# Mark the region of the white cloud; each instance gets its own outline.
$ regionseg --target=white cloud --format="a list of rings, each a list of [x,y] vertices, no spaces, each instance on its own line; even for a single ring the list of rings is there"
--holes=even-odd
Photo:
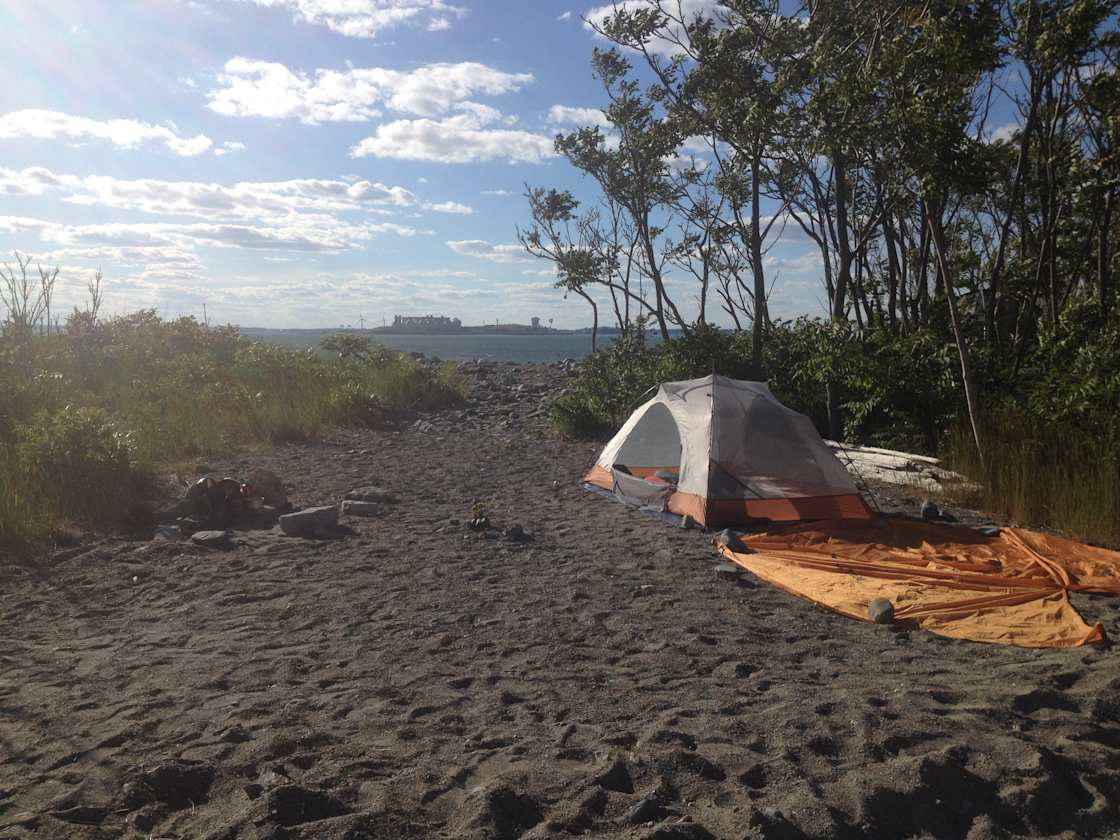
[[[227,141],[220,147],[214,149],[214,155],[221,156],[231,153],[243,151],[247,148],[244,143],[237,141]]]
[[[485,127],[501,120],[501,114],[494,109],[466,101],[457,106],[464,113],[441,120],[401,120],[380,125],[374,135],[363,140],[351,149],[351,157],[369,156],[451,163],[464,163],[505,159],[511,162],[539,163],[555,155],[552,138],[522,130]]]
[[[98,206],[164,215],[182,215],[225,220],[264,220],[277,224],[293,216],[363,211],[373,212],[382,207],[407,208],[447,213],[470,214],[473,208],[453,201],[427,203],[406,188],[362,180],[349,182],[340,180],[302,179],[274,182],[240,182],[229,186],[213,183],[148,179],[119,179],[108,176],[80,176],[56,173],[41,167],[31,167],[20,171],[0,168],[0,195],[41,195],[49,192],[62,193],[64,201],[74,204]]]
[[[418,26],[423,25],[430,30],[450,28],[452,16],[459,17],[465,14],[465,9],[447,4],[444,0],[250,0],[260,6],[289,10],[297,21],[324,26],[342,35],[359,38],[375,38],[383,31],[406,25]]]
[[[819,251],[811,251],[795,256],[779,256],[771,254],[764,258],[764,263],[768,268],[787,271],[797,274],[811,274],[817,277],[823,270],[823,260]]]
[[[558,16],[555,20],[562,21],[567,21],[571,20],[572,16],[571,11],[566,11]]]
[[[472,95],[499,95],[513,92],[534,81],[532,74],[505,72],[477,62],[437,63],[406,71],[378,68],[318,69],[312,74],[294,72],[282,64],[237,57],[227,62],[218,77],[219,87],[209,92],[209,109],[228,116],[255,116],[282,119],[297,119],[307,124],[368,121],[380,116],[379,104],[395,111],[430,116],[445,113]]]
[[[203,246],[257,250],[318,251],[338,252],[362,247],[363,243],[380,234],[389,233],[408,237],[431,232],[393,223],[348,223],[329,217],[301,215],[284,224],[265,226],[244,224],[186,223],[111,223],[71,225],[21,217],[0,217],[0,232],[32,234],[41,241],[56,243],[68,248],[90,247],[133,248],[172,246],[184,248]]]
[[[446,202],[435,203],[427,205],[427,209],[437,212],[466,215],[474,214],[473,208],[462,203],[451,201],[444,201]]]
[[[487,196],[507,197],[515,195],[512,191],[501,189],[491,189],[487,190],[482,190],[480,194]]]
[[[1000,126],[989,132],[989,142],[1009,142],[1014,138],[1015,134],[1021,130],[1021,125],[1016,122],[1011,122]]]
[[[559,125],[596,126],[610,128],[610,122],[600,109],[587,107],[572,107],[560,105],[553,105],[549,110],[547,120],[550,124]]]
[[[483,240],[459,240],[457,241],[448,241],[447,245],[457,254],[484,259],[499,263],[527,262],[532,260],[520,244],[492,244]]]
[[[131,149],[152,143],[161,143],[178,156],[196,156],[209,150],[214,143],[204,133],[191,137],[181,136],[173,127],[152,124],[129,119],[96,120],[44,109],[25,109],[0,115],[0,139],[23,138],[50,139],[64,138],[76,142],[95,140],[106,141],[121,148]]]
[[[654,4],[648,0],[623,0],[591,9],[585,17],[585,28],[593,30],[596,26],[601,27],[617,10],[634,11],[651,8]],[[725,5],[719,0],[681,0],[666,5],[675,16],[689,22],[698,16],[705,18],[710,18]],[[680,47],[672,40],[682,36],[679,24],[670,23],[668,33],[660,33],[646,42],[646,48],[652,52],[663,55],[672,55],[681,52]],[[659,37],[667,34],[671,37]]]

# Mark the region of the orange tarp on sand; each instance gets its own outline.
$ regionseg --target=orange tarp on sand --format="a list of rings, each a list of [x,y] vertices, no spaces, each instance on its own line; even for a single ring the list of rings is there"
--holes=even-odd
[[[1062,647],[1104,643],[1102,626],[1089,627],[1069,602],[1069,590],[1120,594],[1120,554],[1049,535],[1009,528],[990,538],[969,528],[887,518],[880,524],[838,521],[807,523],[777,532],[742,537],[751,553],[741,554],[720,546],[725,556],[769,583],[852,618],[869,621],[868,602],[885,596],[895,605],[895,619],[946,636],[984,642],[1033,647]]]

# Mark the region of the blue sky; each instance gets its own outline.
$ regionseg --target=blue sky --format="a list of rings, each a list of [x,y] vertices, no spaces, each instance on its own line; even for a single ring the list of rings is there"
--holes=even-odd
[[[376,324],[396,313],[457,315],[468,323],[552,319],[557,326],[582,326],[590,321],[586,305],[555,290],[547,265],[527,258],[516,245],[515,227],[527,221],[523,184],[568,188],[589,200],[595,195],[570,166],[551,152],[552,136],[588,115],[566,109],[598,108],[604,97],[589,68],[594,35],[582,22],[596,5],[536,0],[221,0],[11,0],[0,7],[0,25],[18,45],[18,68],[0,92],[0,252],[20,251],[61,269],[55,312],[80,302],[95,267],[105,274],[107,309],[117,313],[155,306],[163,315],[201,315],[204,302],[211,321],[274,327]],[[819,256],[791,232],[769,256],[771,273],[780,272],[771,310],[780,315],[820,311]],[[691,291],[680,286],[686,312]]]

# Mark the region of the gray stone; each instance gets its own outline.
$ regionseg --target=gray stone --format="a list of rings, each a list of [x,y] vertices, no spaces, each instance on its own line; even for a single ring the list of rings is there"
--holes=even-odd
[[[876,598],[871,601],[868,606],[868,612],[872,621],[877,624],[888,624],[893,621],[895,609],[891,601],[886,598]]]
[[[742,570],[738,565],[731,563],[721,563],[712,568],[720,579],[736,581],[740,578]]]
[[[744,544],[737,533],[730,529],[724,529],[717,535],[716,540],[717,543],[726,547],[736,553],[750,553],[750,549]]]
[[[377,516],[382,513],[382,507],[378,504],[374,502],[351,500],[343,500],[341,507],[341,511],[344,515],[368,517]]]
[[[222,530],[204,530],[196,531],[190,538],[193,543],[206,547],[223,547],[229,544],[230,535],[228,531]]]
[[[980,528],[980,532],[983,536],[990,537],[996,537],[1000,536],[1001,528],[997,526],[991,525]]]
[[[638,801],[627,814],[626,821],[631,825],[639,825],[659,821],[666,813],[665,807],[655,797],[649,796]]]
[[[694,528],[696,524],[695,520],[688,514],[684,514],[681,518],[680,527],[687,530]]]
[[[339,508],[334,505],[310,508],[281,516],[279,521],[282,531],[289,536],[311,536],[337,527]]]
[[[372,502],[388,504],[396,503],[398,500],[392,493],[381,487],[371,485],[354,489],[346,493],[344,498],[351,501]]]
[[[928,499],[922,502],[920,510],[921,519],[929,521],[938,521],[941,517],[941,512],[938,506]]]
[[[531,534],[525,530],[520,524],[514,524],[505,529],[503,534],[506,539],[517,542],[526,542],[532,539]]]

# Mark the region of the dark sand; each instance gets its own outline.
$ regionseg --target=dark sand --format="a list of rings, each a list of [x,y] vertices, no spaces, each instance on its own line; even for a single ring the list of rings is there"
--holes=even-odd
[[[497,367],[495,387],[476,387],[469,413],[428,417],[432,425],[395,432],[344,432],[328,442],[282,447],[265,456],[210,463],[216,472],[243,476],[252,465],[269,466],[284,478],[297,505],[329,504],[357,485],[381,484],[401,497],[381,518],[345,520],[355,533],[338,540],[310,541],[261,532],[239,533],[233,550],[101,538],[58,553],[40,573],[0,564],[0,838],[153,836],[173,838],[542,838],[589,834],[614,838],[985,837],[1109,837],[1120,831],[1120,657],[1109,649],[1034,651],[961,642],[847,620],[764,585],[720,579],[707,534],[681,530],[583,491],[576,485],[599,446],[556,440],[539,409],[561,375],[556,369]],[[479,538],[462,527],[479,501],[498,525],[520,524],[532,533],[531,543]],[[1120,601],[1080,598],[1077,606],[1120,636]]]

